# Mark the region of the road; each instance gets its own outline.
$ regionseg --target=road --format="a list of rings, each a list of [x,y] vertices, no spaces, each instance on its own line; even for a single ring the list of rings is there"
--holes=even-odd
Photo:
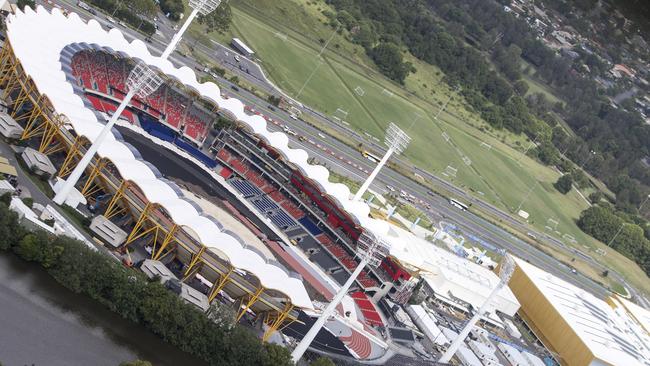
[[[464,233],[474,235],[527,260],[536,265],[600,297],[604,296],[610,292],[585,276],[572,274],[569,268],[522,240],[471,212],[461,212],[449,204],[446,198],[428,194],[428,189],[409,177],[390,169],[384,169],[370,188],[378,192],[386,192],[386,184],[402,189],[413,195],[419,200],[430,203],[432,210],[427,213],[433,221],[443,220],[456,224]],[[281,110],[270,110],[266,101],[240,88],[235,89],[233,84],[226,79],[218,78],[218,82],[222,87],[222,93],[235,97],[276,122],[268,124],[271,130],[279,130],[285,124],[305,140],[291,138],[291,146],[303,148],[312,156],[332,170],[356,180],[363,181],[374,167],[374,163],[363,157],[354,149],[307,123],[291,118],[289,114]],[[412,173],[423,177],[426,181],[454,194],[457,198],[481,208],[521,232],[533,234],[537,240],[565,251],[573,252],[597,268],[605,269],[592,258],[567,247],[563,242],[549,235],[535,231],[511,215],[471,195],[447,181],[424,170],[413,167]],[[270,84],[252,61],[240,56],[240,65],[244,65],[242,70],[235,66],[234,51],[215,42],[213,49],[198,42],[189,43],[206,55],[212,55],[222,66],[230,69],[259,89],[274,90],[274,86]],[[320,123],[379,151],[385,151],[384,147],[347,127],[330,120],[320,113],[304,107],[302,111],[311,115]],[[147,45],[153,54],[160,54],[174,32],[174,25],[161,15],[158,23],[159,29]],[[118,27],[130,39],[136,38],[143,39],[142,35],[131,29],[112,24],[102,15],[95,16],[76,6],[76,2],[60,1],[64,8],[76,12],[84,19],[94,18],[104,26]],[[624,284],[642,306],[650,307],[650,303],[618,274],[610,269],[610,276]],[[169,59],[178,66],[185,65],[201,71],[204,66],[175,52]],[[413,165],[396,156],[395,163],[408,167]]]

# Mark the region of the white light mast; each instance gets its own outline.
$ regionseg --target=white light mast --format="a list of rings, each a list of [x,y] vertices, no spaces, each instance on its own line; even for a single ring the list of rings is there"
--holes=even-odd
[[[391,122],[386,130],[385,143],[389,148],[378,164],[354,196],[353,200],[356,201],[360,200],[376,177],[393,153],[399,154],[404,151],[412,139],[401,129],[394,123]]]
[[[360,273],[367,265],[377,267],[389,252],[389,244],[370,233],[364,231],[358,241],[356,250],[357,254],[361,261],[352,274],[322,313],[292,353],[292,358],[296,365],[302,357],[325,323],[330,317]]]
[[[144,98],[155,91],[162,84],[162,79],[156,73],[143,63],[139,62],[130,73],[127,82],[128,92],[116,110],[75,168],[67,179],[57,191],[53,201],[61,206],[67,200],[69,195],[109,133],[120,116],[135,95]],[[161,59],[166,59],[176,47],[192,21],[199,14],[205,15],[215,10],[220,4],[222,0],[190,0],[189,4],[193,9],[178,32],[173,37],[171,41],[161,55]]]

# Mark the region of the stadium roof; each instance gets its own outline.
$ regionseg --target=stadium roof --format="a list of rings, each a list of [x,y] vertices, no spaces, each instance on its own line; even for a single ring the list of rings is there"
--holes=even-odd
[[[94,112],[84,105],[82,98],[74,93],[72,79],[62,70],[61,53],[66,48],[86,49],[91,48],[119,54],[123,57],[139,59],[193,90],[203,98],[216,104],[222,111],[246,126],[282,154],[285,160],[313,182],[365,230],[369,231],[382,238],[391,245],[390,254],[404,264],[423,269],[438,267],[437,260],[445,251],[435,251],[432,244],[386,221],[369,217],[370,208],[365,202],[352,200],[349,188],[343,184],[330,182],[328,169],[323,166],[308,163],[308,154],[305,150],[289,148],[289,137],[284,132],[272,132],[267,129],[267,122],[262,116],[246,114],[242,101],[235,98],[223,98],[217,85],[211,82],[198,83],[194,70],[185,66],[176,69],[169,60],[163,60],[150,54],[145,43],[137,39],[129,43],[118,29],[106,31],[93,19],[86,24],[75,12],[66,17],[56,7],[51,13],[39,6],[36,12],[28,8],[25,14],[19,12],[9,18],[8,35],[15,52],[20,58],[27,73],[33,77],[40,91],[48,95],[57,111],[68,116],[78,134],[86,136],[92,141],[99,133],[103,125],[98,122]],[[295,277],[283,282],[282,269],[268,265],[259,267],[261,257],[257,254],[250,256],[251,251],[241,249],[242,245],[227,234],[210,235],[219,231],[212,221],[204,217],[189,203],[180,199],[171,187],[155,175],[151,168],[134,157],[134,153],[127,144],[111,136],[99,150],[98,155],[110,158],[118,168],[122,176],[137,183],[149,199],[166,207],[176,222],[193,229],[204,244],[227,248],[231,252],[226,252],[236,267],[267,277],[265,286],[276,289],[293,297],[294,304],[307,307],[308,297],[301,283],[298,287]],[[485,285],[491,286],[496,284],[496,274],[475,264],[476,270],[483,274],[484,279],[479,279]],[[275,279],[282,284],[275,284]]]
[[[71,46],[80,49],[95,49],[120,54],[125,57],[139,59],[196,90],[207,99],[213,100],[216,104],[233,112],[239,119],[256,126],[266,123],[262,117],[245,115],[242,103],[238,100],[221,98],[219,88],[213,83],[199,84],[193,71],[187,67],[175,68],[170,62],[151,55],[142,41],[138,40],[129,43],[118,29],[113,29],[107,32],[94,19],[86,23],[76,14],[72,13],[66,18],[57,7],[50,13],[40,5],[35,11],[26,6],[25,11],[10,15],[7,22],[7,35],[16,56],[20,61],[26,74],[32,78],[40,93],[47,95],[56,111],[67,116],[76,133],[94,141],[103,127],[94,112],[85,105],[81,96],[75,93],[73,80],[63,67],[64,49]],[[194,234],[206,246],[224,254],[233,266],[255,275],[265,288],[276,290],[286,295],[294,305],[304,308],[314,308],[301,280],[290,274],[285,269],[267,261],[254,251],[244,248],[238,239],[220,230],[219,226],[178,194],[170,185],[159,178],[149,165],[142,161],[127,145],[111,134],[99,149],[98,155],[109,159],[119,171],[123,178],[136,184],[150,202],[158,204],[166,210],[175,222]],[[271,138],[286,146],[286,137],[272,134]],[[303,156],[304,152],[293,152],[290,154]]]
[[[650,364],[650,358],[648,358],[648,345],[634,336],[630,330],[624,315],[616,312],[604,301],[583,290],[544,271],[518,258],[515,258],[516,263],[556,311],[572,328],[575,333],[591,352],[594,357],[611,365],[637,366]]]

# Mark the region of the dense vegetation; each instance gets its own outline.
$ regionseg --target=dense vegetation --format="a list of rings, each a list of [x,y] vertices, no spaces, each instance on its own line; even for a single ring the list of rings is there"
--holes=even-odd
[[[115,17],[122,20],[146,34],[151,36],[155,31],[154,24],[148,20],[154,17],[158,8],[153,0],[136,0],[125,2],[127,1],[113,0],[86,0],[86,2],[104,10],[109,14],[114,14]]]
[[[579,227],[587,233],[607,244],[613,249],[617,251],[636,262],[650,277],[650,240],[647,239],[650,233],[650,226],[638,217],[627,215],[621,212],[615,212],[612,208],[606,205],[595,205],[582,212],[581,216],[578,222]]]
[[[27,232],[19,226],[16,214],[8,209],[9,197],[3,196],[0,203],[0,250],[11,250],[22,259],[38,263],[62,285],[77,293],[83,293],[125,318],[142,325],[171,344],[213,365],[292,365],[289,352],[281,346],[261,343],[249,330],[239,326],[233,326],[228,322],[215,322],[192,306],[187,304],[156,281],[148,281],[141,273],[124,267],[118,262],[105,255],[90,249],[80,242],[64,237],[51,237],[42,232]]]
[[[395,60],[386,60],[384,53],[376,54],[373,50],[386,42],[405,47],[415,56],[438,67],[445,73],[447,83],[462,87],[461,92],[470,105],[494,128],[504,128],[517,133],[524,133],[537,142],[537,147],[530,151],[544,164],[557,166],[568,173],[576,170],[570,162],[564,160],[560,152],[606,183],[616,195],[616,208],[628,213],[634,213],[650,191],[650,170],[640,160],[650,154],[650,129],[636,112],[612,107],[606,96],[593,80],[582,73],[576,62],[586,62],[590,68],[604,68],[600,62],[584,54],[576,61],[556,54],[541,42],[523,19],[503,11],[503,6],[508,1],[482,0],[326,0],[338,11],[330,17],[345,26],[352,40],[364,46],[381,71],[391,78],[400,74]],[[544,94],[523,95],[529,90],[522,78],[523,60],[535,71],[535,77],[547,84],[564,100],[571,103],[551,103]],[[559,127],[559,118],[563,118],[578,136],[571,136]],[[650,208],[640,214],[650,217]],[[582,175],[581,184],[589,180]]]

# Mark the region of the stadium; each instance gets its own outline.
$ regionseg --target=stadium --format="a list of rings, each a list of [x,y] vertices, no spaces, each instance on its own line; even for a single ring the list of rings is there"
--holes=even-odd
[[[427,333],[403,311],[417,287],[423,287],[430,305],[465,315],[482,306],[500,278],[491,270],[457,256],[381,218],[374,217],[366,202],[352,200],[350,190],[344,185],[330,182],[327,168],[310,163],[305,150],[290,148],[287,134],[268,130],[268,119],[253,112],[239,100],[222,96],[219,86],[211,82],[200,83],[193,69],[153,56],[141,40],[128,41],[118,29],[104,30],[94,19],[86,23],[75,13],[67,15],[40,7],[7,17],[7,38],[0,54],[0,86],[3,100],[10,101],[10,118],[2,119],[1,131],[6,136],[19,136],[19,143],[34,148],[36,161],[48,161],[56,168],[53,183],[67,177],[127,93],[126,80],[136,61],[146,63],[165,79],[164,84],[146,98],[134,98],[122,116],[121,123],[101,146],[78,186],[72,206],[94,219],[91,228],[109,250],[153,276],[177,279],[188,294],[188,301],[204,309],[215,300],[234,307],[239,321],[248,321],[264,340],[301,339],[324,307],[358,266],[357,246],[369,238],[380,241],[390,250],[378,266],[367,266],[312,345],[313,351],[350,360],[381,363],[405,357],[414,365],[419,360],[432,360],[431,354],[448,342],[434,342],[426,351],[410,347]],[[515,319],[521,303],[507,286],[501,290],[482,322],[506,339],[504,319]],[[515,348],[539,354],[544,348],[516,343]],[[225,127],[215,123],[221,117],[233,122]]]

